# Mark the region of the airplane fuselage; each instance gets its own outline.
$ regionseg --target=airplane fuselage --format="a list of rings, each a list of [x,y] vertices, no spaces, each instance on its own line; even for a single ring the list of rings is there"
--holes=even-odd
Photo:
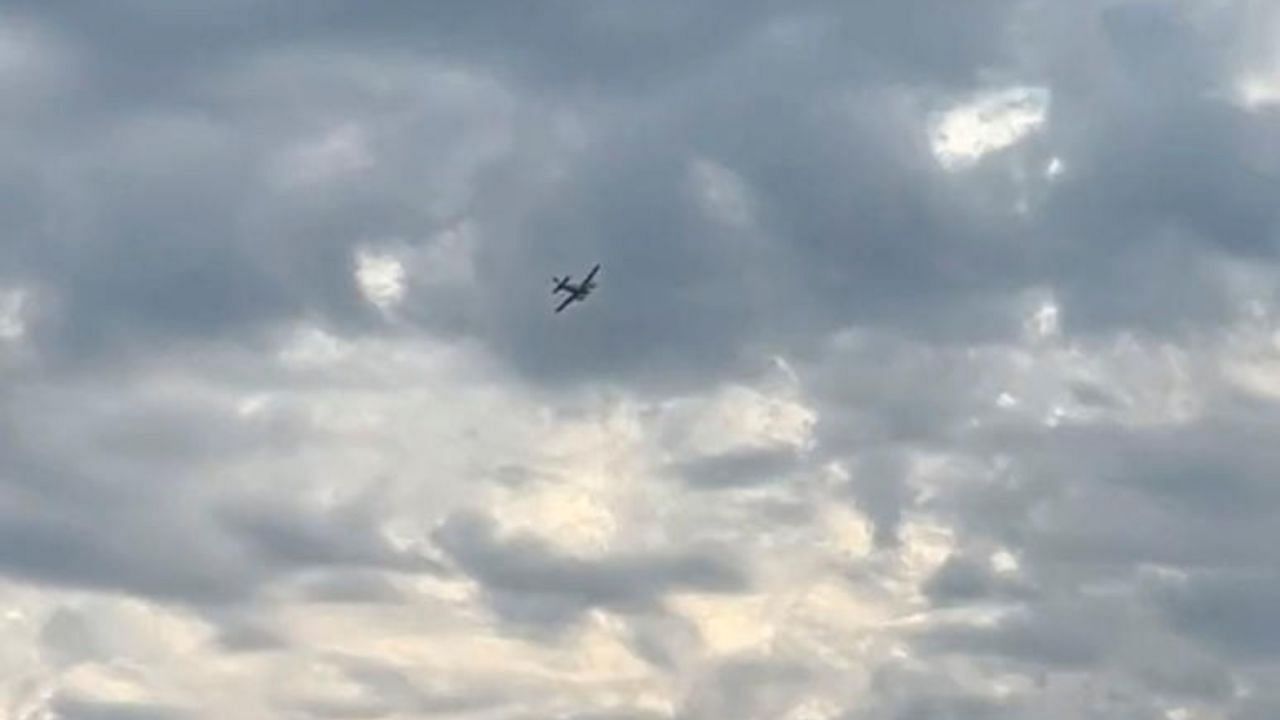
[[[585,283],[573,284],[564,279],[559,282],[552,293],[559,292],[567,292],[576,296],[584,296],[589,293],[595,288],[595,283]]]
[[[569,294],[556,310],[557,314],[573,302],[584,300],[596,286],[594,279],[600,267],[598,263],[588,274],[582,282],[576,284],[571,281],[571,276],[560,277],[553,277],[554,286],[552,291],[553,295],[562,292]]]

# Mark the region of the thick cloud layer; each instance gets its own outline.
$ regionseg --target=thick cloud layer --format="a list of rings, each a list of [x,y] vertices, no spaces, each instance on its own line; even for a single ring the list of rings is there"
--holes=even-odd
[[[17,2],[0,14],[0,604],[0,716],[20,718],[892,718],[1262,718],[1275,714],[1280,485],[1274,479],[1280,352],[1277,348],[1280,14],[1271,2],[1164,0],[922,0],[914,3],[612,1],[523,3]],[[599,292],[559,315],[549,278],[581,273],[602,262]]]

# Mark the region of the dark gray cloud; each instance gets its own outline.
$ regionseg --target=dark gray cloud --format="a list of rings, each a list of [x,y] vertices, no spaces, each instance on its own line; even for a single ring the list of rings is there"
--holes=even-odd
[[[636,656],[667,671],[676,672],[693,657],[697,657],[703,643],[696,625],[681,617],[669,614],[653,613],[646,615],[635,615],[629,618],[629,644]]]
[[[55,28],[82,52],[94,86],[112,91],[84,109],[85,123],[107,115],[116,131],[59,151],[72,174],[37,202],[95,235],[92,244],[61,242],[61,254],[33,241],[17,267],[64,291],[59,337],[79,354],[99,345],[244,333],[297,315],[318,313],[347,327],[371,326],[349,274],[352,245],[369,236],[429,237],[445,224],[434,198],[410,198],[406,182],[463,196],[445,215],[471,211],[484,239],[477,251],[479,288],[444,297],[428,295],[412,314],[431,327],[480,336],[521,369],[543,379],[593,376],[662,382],[724,370],[761,343],[802,346],[824,330],[858,322],[964,341],[1015,331],[1005,301],[1028,284],[1055,284],[1068,300],[1063,314],[1076,328],[1118,322],[1170,328],[1220,318],[1227,301],[1208,261],[1223,244],[1266,245],[1271,193],[1266,176],[1248,171],[1247,125],[1261,121],[1221,98],[1223,59],[1205,51],[1211,31],[1174,4],[1053,12],[1043,21],[1024,3],[994,0],[959,9],[938,1],[915,9],[845,8],[815,1],[781,11],[764,3],[683,5],[516,8],[348,9],[325,3],[303,12],[250,3],[199,13],[139,3],[109,14],[83,5],[17,10]],[[1048,205],[1024,222],[973,197],[935,164],[924,140],[927,111],[978,88],[993,69],[1053,89],[1051,129],[1038,146],[1064,157],[1072,170],[1053,188]],[[262,155],[333,125],[326,117],[346,117],[368,125],[380,165],[318,203],[274,189],[260,177]],[[759,226],[746,232],[719,228],[689,202],[689,162],[698,155],[723,164],[749,188]],[[545,277],[597,259],[606,262],[610,292],[573,321],[575,342],[561,341],[565,323],[524,299]],[[539,107],[500,160],[466,159],[473,126],[523,104]],[[477,98],[435,97],[431,81],[372,72],[380,61],[391,67],[467,67]],[[1032,45],[1056,25],[1067,23],[1097,45],[1092,63],[1058,64],[1065,39]],[[544,132],[561,110],[577,118],[590,140],[588,153],[573,152]],[[532,194],[539,162],[567,160],[571,174],[555,194]],[[290,83],[294,100],[268,105],[252,102],[265,82]],[[1023,160],[1016,154],[996,159],[977,187]],[[309,58],[338,57],[339,73],[319,74]],[[1168,294],[1173,277],[1196,278],[1194,293]],[[1170,73],[1164,56],[1196,71]],[[547,144],[541,160],[524,146]],[[443,162],[437,147],[461,152]],[[1177,77],[1168,88],[1150,78]]]
[[[249,598],[278,575],[318,567],[355,568],[378,567],[409,572],[433,571],[436,566],[429,561],[392,550],[373,528],[344,527],[344,517],[319,514],[304,517],[282,514],[269,519],[245,517],[222,527],[190,498],[169,492],[155,494],[141,507],[136,497],[89,497],[71,502],[37,503],[17,493],[8,493],[4,511],[0,513],[0,535],[7,540],[0,563],[12,575],[51,585],[121,591],[168,600],[217,604]]]
[[[1253,571],[1224,571],[1193,574],[1187,581],[1164,588],[1155,595],[1161,609],[1169,615],[1175,627],[1189,636],[1233,658],[1243,661],[1265,661],[1280,652],[1280,637],[1269,620],[1269,609],[1280,594],[1280,575],[1272,569]]]
[[[993,571],[989,564],[974,557],[957,554],[948,558],[921,587],[925,595],[937,605],[943,606],[976,602],[1024,599],[1034,597],[1034,589],[1018,577],[1003,577]]]
[[[499,537],[492,521],[478,514],[464,513],[451,516],[435,533],[435,540],[460,568],[483,586],[498,613],[516,620],[557,624],[574,619],[587,608],[598,607],[627,612],[659,609],[665,594],[681,590],[723,593],[742,592],[749,588],[747,574],[727,557],[693,551],[616,554],[593,560],[564,554],[534,536]]]
[[[691,487],[710,489],[738,487],[784,481],[787,473],[796,467],[798,459],[793,449],[764,449],[756,450],[735,451],[696,459],[676,464],[671,470]]]
[[[875,546],[883,548],[896,546],[899,540],[899,527],[905,510],[910,504],[910,489],[907,484],[908,464],[903,453],[895,451],[870,453],[856,462],[853,469],[853,478],[849,484],[852,498],[860,510],[867,514],[873,523]]]
[[[557,108],[576,114],[599,139],[557,196],[528,203],[530,172],[518,153],[488,169],[466,194],[486,241],[479,251],[482,293],[465,292],[452,301],[482,310],[424,310],[434,325],[452,315],[524,369],[544,377],[586,371],[618,377],[715,370],[786,321],[803,327],[916,313],[940,296],[973,284],[962,265],[1004,263],[991,243],[957,242],[948,248],[969,255],[945,271],[919,239],[979,231],[974,218],[940,194],[946,185],[917,138],[921,119],[902,116],[887,85],[937,75],[954,82],[1003,55],[1001,20],[1012,4],[993,1],[959,11],[941,2],[918,14],[839,8],[816,2],[783,14],[763,3],[713,4],[693,10],[672,2],[644,10],[609,4],[586,13],[575,7],[349,11],[332,5],[290,14],[252,5],[198,14],[141,4],[108,15],[85,6],[20,10],[56,28],[80,49],[91,87],[111,90],[81,110],[87,120],[109,117],[112,133],[58,151],[69,171],[37,204],[95,240],[87,245],[58,237],[59,254],[32,240],[17,267],[64,291],[57,341],[78,355],[104,345],[244,333],[300,314],[321,313],[336,322],[367,324],[349,275],[350,251],[361,236],[432,234],[443,220],[400,190],[402,183],[456,183],[435,148],[469,146],[465,126],[502,113],[501,102],[529,102],[516,78],[497,86],[496,104],[478,101],[455,119],[433,99],[430,84],[404,82],[388,93],[370,64],[470,66],[480,87],[516,67],[534,70]],[[374,128],[374,152],[387,143],[433,149],[408,168],[396,159],[318,205],[269,187],[259,175],[263,155],[325,126],[316,116],[351,117]],[[688,204],[686,171],[693,153],[724,162],[759,191],[769,241],[736,263],[737,249],[702,241],[717,232]],[[575,344],[593,351],[566,354],[543,307],[520,301],[530,282],[590,258],[604,260],[610,271],[611,314],[588,321]],[[263,78],[294,86],[303,103],[253,104]],[[309,59],[333,55],[350,60],[339,74],[318,75]],[[864,96],[849,118],[825,108],[860,88]],[[418,129],[400,132],[394,114],[417,115]],[[168,47],[203,48],[197,53],[166,53]],[[890,203],[902,187],[921,189]],[[819,309],[839,306],[838,320]],[[830,163],[834,146],[845,162]],[[737,78],[760,72],[748,85]]]
[[[987,524],[979,534],[1019,544],[1042,559],[1073,562],[1105,573],[1132,571],[1132,563],[1150,563],[1189,568],[1208,566],[1243,567],[1270,562],[1270,553],[1256,543],[1270,532],[1264,518],[1276,499],[1270,472],[1272,449],[1264,430],[1273,420],[1254,417],[1247,426],[1209,420],[1179,427],[1142,429],[1100,426],[1086,429],[1061,428],[1001,438],[995,442],[996,451],[1015,451],[1020,463],[1009,481],[966,493],[960,501],[971,522]]]
[[[304,436],[318,437],[299,424],[286,419],[277,426],[271,418],[258,425],[235,420],[229,408],[173,402],[97,385],[83,385],[68,393],[33,387],[26,393],[14,393],[0,403],[7,432],[0,467],[0,533],[6,540],[0,553],[0,566],[11,575],[57,586],[112,590],[198,604],[231,602],[248,598],[282,574],[309,569],[383,569],[426,573],[438,568],[425,558],[393,549],[381,532],[382,516],[368,498],[357,498],[327,510],[265,499],[269,494],[211,503],[202,488],[209,468],[230,458],[252,457],[255,453],[298,449]]]
[[[618,711],[608,711],[574,714],[561,716],[558,720],[664,720],[670,716],[658,712],[638,710],[632,711],[622,710]]]
[[[1088,602],[1064,603],[1056,605],[1045,603],[1030,611],[1017,609],[1001,618],[991,627],[944,626],[929,632],[923,646],[940,651],[956,651],[967,654],[994,655],[1025,661],[1035,665],[1081,668],[1093,666],[1103,657],[1123,622],[1123,606],[1102,603],[1100,608]]]
[[[734,659],[717,666],[693,687],[678,715],[683,720],[697,720],[726,717],[760,718],[775,717],[785,712],[804,694],[809,674],[803,666],[777,662]]]
[[[60,720],[181,720],[194,716],[189,712],[149,703],[97,701],[77,697],[70,695],[61,695],[54,699],[53,708],[54,717]]]
[[[454,581],[428,540],[503,619],[561,631],[595,608],[621,617],[620,643],[688,697],[671,699],[687,717],[783,717],[826,677],[815,658],[707,659],[706,629],[665,602],[672,593],[784,596],[756,566],[823,567],[852,594],[924,596],[929,617],[901,650],[938,664],[920,673],[861,656],[872,687],[849,718],[1163,717],[1177,703],[1200,703],[1220,716],[1265,717],[1278,641],[1267,620],[1277,598],[1274,366],[1277,236],[1275,108],[1240,101],[1246,79],[1277,95],[1273,7],[1259,2],[979,0],[883,4],[761,0],[439,3],[117,2],[14,0],[0,11],[0,278],[0,580],[59,599],[81,592],[198,611],[217,650],[309,654],[305,630],[273,615],[320,603],[326,612],[399,611]],[[772,355],[786,357],[818,422],[809,454],[764,449],[591,464],[635,507],[609,507],[623,549],[596,558],[496,527],[461,507],[547,490],[564,469],[537,429],[501,435],[510,402],[544,403],[544,419],[600,387],[645,409],[745,377]],[[379,354],[375,370],[296,371],[278,356],[282,337],[303,322],[328,330],[337,342],[386,341],[412,355],[424,339],[490,362],[474,372],[494,422],[472,435],[493,443],[494,463],[453,449],[454,398]],[[303,718],[494,709],[491,689],[427,692],[390,660],[339,662],[357,697],[282,698],[283,711]],[[1048,101],[1038,129],[958,170],[940,161],[929,135],[941,112],[1007,87],[1036,87]],[[60,602],[32,635],[51,669],[108,662],[90,616]],[[364,247],[398,256],[406,272],[402,304],[384,314],[368,302],[353,271]],[[604,263],[600,292],[568,314],[551,315],[547,279]],[[115,705],[65,693],[51,695],[56,715],[90,718],[179,717],[167,707]],[[391,404],[423,396],[450,420],[421,431],[430,462],[391,426]],[[850,562],[824,525],[838,509],[871,523],[871,556]],[[544,716],[591,717],[578,677],[553,689]],[[741,542],[741,558],[687,544],[694,537]],[[520,640],[549,654],[563,640],[524,635]],[[12,289],[28,293],[21,319],[8,317]],[[966,621],[992,607],[1006,613],[989,626]],[[771,631],[784,638],[803,622],[790,615]],[[1053,322],[1032,320],[1040,300],[1051,302]],[[328,400],[271,405],[275,394]],[[997,573],[987,560],[998,553],[1016,567]],[[933,524],[944,548],[920,548]],[[517,622],[458,633],[513,632]],[[1249,389],[1232,373],[1254,362]]]
[[[993,720],[1015,716],[1007,706],[959,687],[951,680],[943,676],[889,666],[877,670],[872,679],[870,689],[873,700],[864,711],[855,711],[842,716],[842,720],[861,720],[873,717],[889,717],[895,720],[922,720],[933,717],[946,717],[958,720]]]
[[[298,595],[308,601],[330,603],[352,603],[399,604],[405,600],[405,595],[393,580],[382,573],[374,571],[338,571],[305,577],[299,584]]]
[[[269,505],[235,508],[226,511],[224,521],[230,533],[250,547],[252,556],[286,568],[337,566],[397,569],[409,572],[427,572],[441,569],[434,561],[420,555],[395,549],[382,533],[379,523],[382,517],[377,507],[358,499],[329,511],[310,512]]]
[[[265,623],[256,623],[251,620],[239,619],[219,620],[216,641],[217,647],[230,653],[251,653],[281,650],[290,646],[287,640],[275,629],[267,627]]]

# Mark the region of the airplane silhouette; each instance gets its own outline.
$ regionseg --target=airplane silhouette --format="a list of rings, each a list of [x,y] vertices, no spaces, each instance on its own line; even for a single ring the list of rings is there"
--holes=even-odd
[[[571,276],[567,275],[563,278],[553,277],[552,279],[555,284],[552,293],[565,292],[569,294],[556,309],[556,314],[562,311],[571,303],[584,300],[596,286],[594,278],[601,266],[598,262],[581,283],[575,284],[571,283]]]

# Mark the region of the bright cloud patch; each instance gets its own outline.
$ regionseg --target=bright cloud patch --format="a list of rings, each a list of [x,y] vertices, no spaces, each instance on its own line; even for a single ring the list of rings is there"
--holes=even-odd
[[[18,340],[26,333],[26,317],[25,312],[29,294],[19,288],[0,291],[0,340]]]
[[[1280,104],[1280,75],[1251,75],[1238,82],[1237,93],[1240,102],[1246,107],[1252,110],[1259,110]]]
[[[384,312],[392,310],[403,300],[406,290],[406,271],[400,260],[390,254],[381,254],[371,250],[362,249],[357,252],[355,274],[358,285],[367,300]]]
[[[1044,124],[1048,113],[1050,94],[1045,88],[1017,87],[987,93],[938,115],[930,125],[930,142],[936,158],[948,170],[957,170],[970,166],[989,154],[1014,145]]]
[[[1224,83],[1234,91],[1234,100],[1245,108],[1254,111],[1266,110],[1280,104],[1280,46],[1276,42],[1276,34],[1280,27],[1280,17],[1274,5],[1260,3],[1253,5],[1246,5],[1241,8],[1244,21],[1241,35],[1242,45],[1245,49],[1241,54],[1242,62],[1235,77],[1228,83]]]

